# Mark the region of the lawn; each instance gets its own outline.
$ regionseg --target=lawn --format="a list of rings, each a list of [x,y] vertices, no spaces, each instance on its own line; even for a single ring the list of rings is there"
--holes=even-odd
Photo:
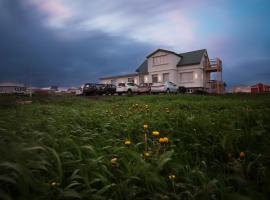
[[[185,95],[123,96],[92,98],[65,96],[49,96],[28,98],[22,97],[0,96],[0,199],[128,199],[268,199],[270,195],[270,95],[265,95],[233,95],[219,96]]]

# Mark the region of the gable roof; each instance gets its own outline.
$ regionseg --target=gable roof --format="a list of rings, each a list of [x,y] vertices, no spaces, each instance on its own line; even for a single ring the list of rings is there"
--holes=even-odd
[[[171,53],[180,57],[181,57],[181,59],[177,65],[177,67],[186,66],[191,65],[200,64],[202,58],[205,53],[207,53],[207,50],[205,49],[198,50],[189,52],[183,53],[178,54],[172,51],[161,49],[157,49],[157,50],[148,55],[147,58],[149,58],[150,57],[159,51],[162,51],[167,53]],[[146,74],[148,73],[148,63],[147,59],[136,69],[136,72]]]
[[[148,62],[146,59],[136,70],[136,72],[143,73],[144,74],[148,73]]]
[[[177,56],[178,56],[182,57],[180,55],[172,51],[167,50],[163,49],[157,49],[157,50],[148,55],[146,58],[149,58],[150,57],[159,51],[163,51],[164,52],[173,54]]]
[[[182,53],[178,55],[182,57],[182,58],[177,65],[178,67],[183,66],[198,64],[200,63],[203,56],[206,51],[207,53],[206,49],[200,49],[202,50],[198,50],[184,53]]]

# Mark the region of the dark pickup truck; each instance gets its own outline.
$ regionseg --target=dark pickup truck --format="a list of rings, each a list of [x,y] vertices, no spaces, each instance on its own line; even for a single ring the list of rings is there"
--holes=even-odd
[[[111,84],[102,84],[90,83],[86,83],[85,85],[84,83],[83,90],[83,95],[101,95],[105,94],[106,95],[114,95],[112,94],[116,93],[116,86],[115,86]]]

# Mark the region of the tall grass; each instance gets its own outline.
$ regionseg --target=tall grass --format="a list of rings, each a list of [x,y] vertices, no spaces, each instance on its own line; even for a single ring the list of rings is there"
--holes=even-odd
[[[97,100],[75,97],[34,97],[30,105],[20,105],[15,102],[19,99],[12,97],[0,97],[0,199],[255,199],[267,199],[270,195],[270,148],[270,95],[257,96],[245,95],[210,96],[178,95],[156,95],[154,96],[110,97]],[[168,138],[169,143],[159,143],[160,136]],[[159,137],[152,137],[152,131],[159,131]],[[131,141],[131,145],[124,145],[126,140]]]

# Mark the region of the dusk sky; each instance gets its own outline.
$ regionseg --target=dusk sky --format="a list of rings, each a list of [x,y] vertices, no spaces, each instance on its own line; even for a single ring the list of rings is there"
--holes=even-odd
[[[158,48],[163,48],[181,53],[205,48],[211,58],[220,57],[223,62],[223,77],[228,86],[261,82],[270,83],[270,0],[131,0],[0,0],[0,82],[17,82],[40,86],[56,85],[63,86],[77,86],[87,82],[97,82],[99,77],[119,74],[132,73],[144,60],[147,55]]]

